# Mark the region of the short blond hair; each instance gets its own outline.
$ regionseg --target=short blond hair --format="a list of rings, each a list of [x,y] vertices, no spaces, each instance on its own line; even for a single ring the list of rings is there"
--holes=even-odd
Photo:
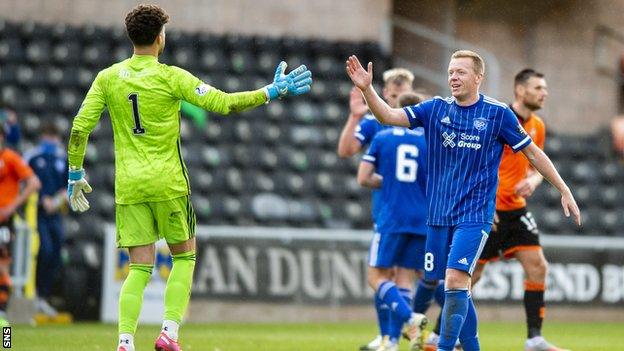
[[[397,85],[401,85],[407,83],[412,86],[414,79],[413,73],[408,70],[404,68],[395,68],[387,70],[383,73],[383,80],[385,85],[392,83]]]
[[[454,52],[451,58],[453,59],[462,58],[471,58],[473,61],[473,65],[475,73],[483,75],[485,72],[485,65],[484,61],[479,54],[470,50],[459,50]]]

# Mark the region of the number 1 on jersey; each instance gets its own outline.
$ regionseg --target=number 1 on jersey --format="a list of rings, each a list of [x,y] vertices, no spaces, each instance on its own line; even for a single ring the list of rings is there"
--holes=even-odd
[[[138,94],[136,93],[131,93],[128,97],[128,98],[132,104],[132,109],[134,121],[135,126],[134,124],[133,133],[136,135],[145,134],[145,129],[142,127],[139,113],[138,98]]]

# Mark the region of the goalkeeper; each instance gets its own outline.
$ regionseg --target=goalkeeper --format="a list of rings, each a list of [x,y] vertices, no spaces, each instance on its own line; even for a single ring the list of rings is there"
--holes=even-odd
[[[68,193],[72,210],[82,212],[90,209],[85,194],[91,192],[82,165],[89,134],[95,127],[105,106],[108,108],[114,134],[116,175],[115,182],[117,246],[129,248],[130,269],[119,295],[119,351],[134,351],[133,339],[141,307],[144,289],[150,278],[154,264],[155,242],[164,237],[173,256],[173,265],[164,293],[164,318],[161,332],[156,341],[154,349],[164,351],[180,351],[178,344],[178,328],[189,302],[195,259],[195,215],[190,199],[189,176],[181,155],[179,108],[182,100],[223,115],[259,106],[274,99],[308,93],[312,82],[311,74],[304,65],[285,75],[286,63],[278,64],[273,83],[259,90],[235,93],[225,93],[204,83],[188,72],[180,68],[159,63],[158,58],[165,46],[165,25],[170,18],[160,7],[153,5],[139,5],[126,15],[125,22],[127,33],[134,46],[134,56],[99,72],[74,120],[68,148],[69,170]]]

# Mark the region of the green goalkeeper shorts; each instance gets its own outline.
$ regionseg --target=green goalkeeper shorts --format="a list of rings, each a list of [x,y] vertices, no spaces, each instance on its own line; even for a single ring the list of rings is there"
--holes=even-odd
[[[188,240],[195,236],[196,217],[189,196],[183,196],[169,200],[156,202],[149,202],[127,205],[116,204],[117,247],[130,247],[146,245],[154,243],[163,237],[168,244],[177,244]]]

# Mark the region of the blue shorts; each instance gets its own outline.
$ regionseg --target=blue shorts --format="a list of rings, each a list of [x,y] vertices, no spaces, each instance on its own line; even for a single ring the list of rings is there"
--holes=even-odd
[[[404,268],[419,270],[423,270],[426,239],[426,236],[412,233],[399,233],[385,234],[375,233],[372,240],[369,252],[369,266],[380,268],[391,268],[396,266]]]
[[[483,223],[461,223],[453,226],[428,226],[428,231],[426,245],[426,252],[424,261],[425,275],[425,279],[430,280],[444,279],[447,268],[455,269],[466,272],[471,275],[481,254],[486,242],[491,228],[491,224]]]

